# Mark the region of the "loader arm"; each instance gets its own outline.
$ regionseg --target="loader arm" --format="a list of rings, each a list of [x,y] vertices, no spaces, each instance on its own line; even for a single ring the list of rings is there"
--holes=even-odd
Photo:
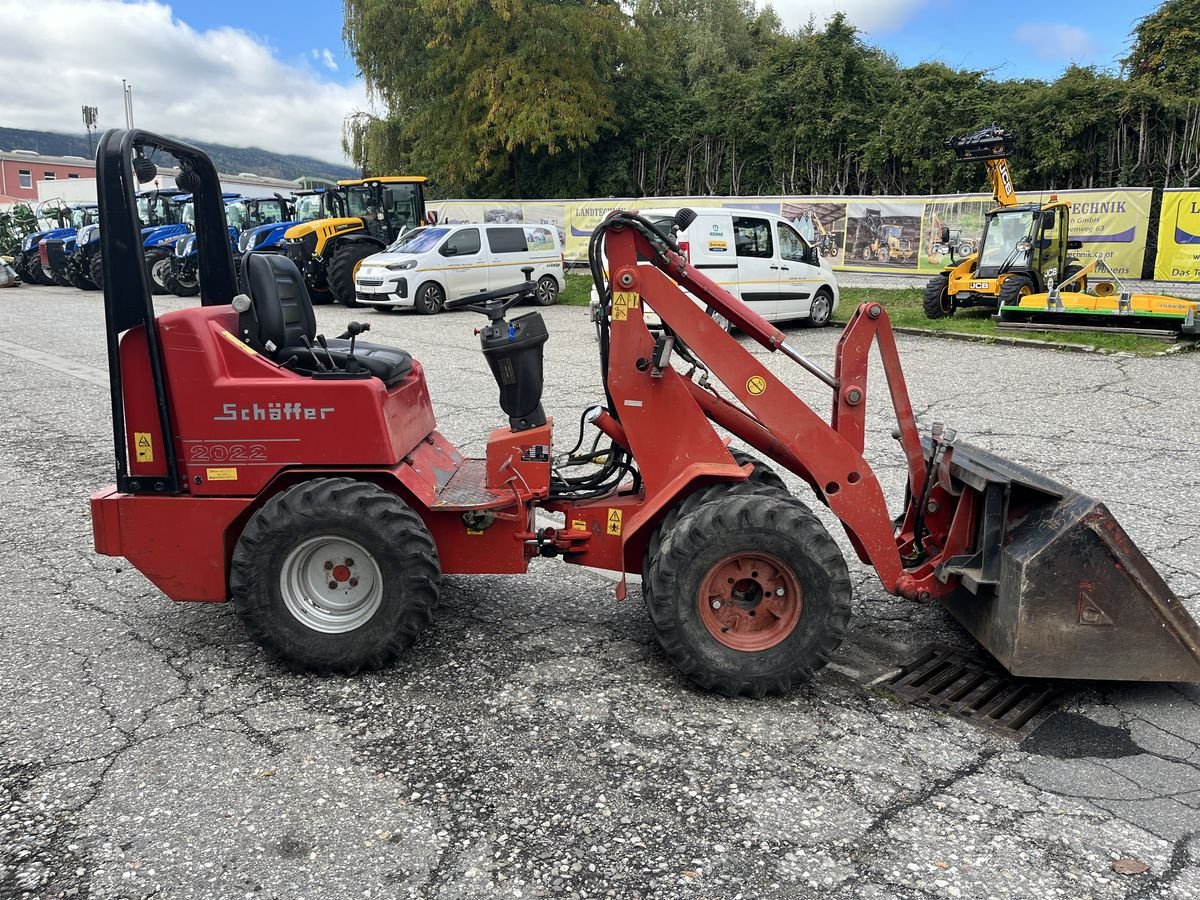
[[[1017,205],[1018,200],[1013,181],[1011,171],[1007,158],[989,159],[985,164],[989,181],[996,203],[1001,207],[1009,207]]]

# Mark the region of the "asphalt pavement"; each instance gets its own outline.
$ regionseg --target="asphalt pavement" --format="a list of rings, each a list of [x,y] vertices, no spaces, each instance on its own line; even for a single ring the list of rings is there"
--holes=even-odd
[[[505,897],[732,898],[1200,898],[1200,689],[1194,686],[1071,685],[1063,711],[1022,745],[942,714],[906,705],[870,681],[931,641],[966,647],[972,642],[941,609],[888,597],[845,547],[856,592],[851,632],[832,666],[786,699],[729,700],[693,689],[657,651],[637,589],[617,603],[611,578],[544,559],[524,577],[447,577],[435,622],[405,659],[387,671],[348,679],[288,674],[248,640],[230,606],[172,604],[124,561],[93,554],[87,497],[113,479],[101,298],[71,289],[27,287],[0,291],[0,581],[7,587],[0,616],[0,898],[460,898]],[[965,438],[1102,498],[1193,612],[1200,612],[1200,369],[1194,354],[1145,359],[898,337],[919,423],[950,423]],[[503,416],[466,312],[433,317],[320,307],[319,325],[333,335],[352,317],[370,320],[372,340],[407,348],[424,363],[442,432],[474,454]],[[561,424],[559,444],[573,444],[579,409],[600,399],[596,352],[586,308],[547,309],[546,408]],[[903,473],[877,376],[867,451],[896,510],[902,501]],[[819,410],[828,408],[827,389],[784,359],[754,351]],[[838,332],[788,328],[789,341],[830,367]]]

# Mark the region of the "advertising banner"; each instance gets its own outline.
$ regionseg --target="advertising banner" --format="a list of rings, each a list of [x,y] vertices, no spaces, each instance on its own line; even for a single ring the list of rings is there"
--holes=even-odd
[[[430,204],[445,223],[476,222],[551,225],[558,231],[567,260],[584,261],[589,238],[596,225],[613,210],[694,207],[719,207],[776,213],[791,221],[837,270],[910,274],[933,273],[978,251],[988,211],[996,205],[989,194],[943,196],[877,197],[691,197],[574,199],[565,201],[449,200]],[[1071,237],[1084,245],[1072,255],[1084,260],[1100,256],[1120,277],[1139,277],[1144,256],[1151,197],[1149,188],[1124,188],[1098,191],[1062,191],[1056,196],[1071,203]],[[1166,267],[1192,273],[1175,278],[1200,280],[1200,210],[1200,192],[1178,192],[1165,194],[1159,249],[1160,270],[1164,263],[1164,239],[1178,236],[1178,264],[1167,261]],[[1022,199],[1033,204],[1048,201],[1049,194],[1027,194]],[[949,229],[949,242],[942,242],[943,228]]]
[[[1156,280],[1200,282],[1200,190],[1186,189],[1164,190],[1159,222],[1156,262],[1154,276]]]

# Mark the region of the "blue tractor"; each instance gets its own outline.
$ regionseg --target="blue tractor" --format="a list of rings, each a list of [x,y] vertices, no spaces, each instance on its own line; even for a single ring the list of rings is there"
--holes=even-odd
[[[80,232],[98,229],[99,209],[96,204],[82,204],[72,208],[69,225],[46,236],[39,242],[38,253],[42,267],[56,285],[71,286],[87,290],[95,289],[95,285],[71,265]]]
[[[49,201],[40,205],[36,211],[37,219],[42,228],[26,235],[22,240],[14,257],[14,267],[22,281],[29,284],[54,285],[53,278],[43,269],[39,252],[40,244],[43,239],[49,237],[53,238],[70,231],[72,210],[62,205],[60,201]]]
[[[293,214],[291,201],[279,194],[269,198],[241,198],[231,201],[227,198],[225,208],[231,248],[236,266],[240,261],[240,254],[245,248],[242,243],[248,233],[280,231],[278,242],[282,245],[282,234],[293,222],[289,221]],[[190,234],[175,243],[165,281],[168,290],[178,296],[195,296],[200,290],[197,268],[197,255],[195,235]]]
[[[93,224],[80,229],[76,237],[74,249],[69,255],[66,264],[67,277],[78,287],[85,289],[103,287],[103,271],[99,225]],[[177,191],[152,190],[138,193],[136,197],[136,208],[143,232],[178,222],[180,215],[180,204],[177,198],[183,196]]]

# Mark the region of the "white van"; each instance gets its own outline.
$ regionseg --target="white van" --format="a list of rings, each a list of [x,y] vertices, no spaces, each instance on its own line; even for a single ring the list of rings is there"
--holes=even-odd
[[[768,321],[801,320],[801,324],[812,327],[827,326],[838,305],[840,293],[832,268],[815,247],[805,240],[790,222],[778,215],[754,210],[693,207],[697,215],[695,221],[675,237],[694,267],[742,300]],[[637,210],[666,234],[670,235],[676,208]],[[593,288],[593,312],[598,308],[598,299]]]
[[[430,314],[439,312],[447,301],[519,284],[525,280],[522,267],[533,266],[532,280],[537,284],[536,301],[541,305],[553,305],[564,286],[564,263],[559,235],[553,225],[458,224],[421,227],[405,233],[384,251],[364,258],[355,276],[356,301],[361,304],[383,308],[414,307],[419,313]]]

